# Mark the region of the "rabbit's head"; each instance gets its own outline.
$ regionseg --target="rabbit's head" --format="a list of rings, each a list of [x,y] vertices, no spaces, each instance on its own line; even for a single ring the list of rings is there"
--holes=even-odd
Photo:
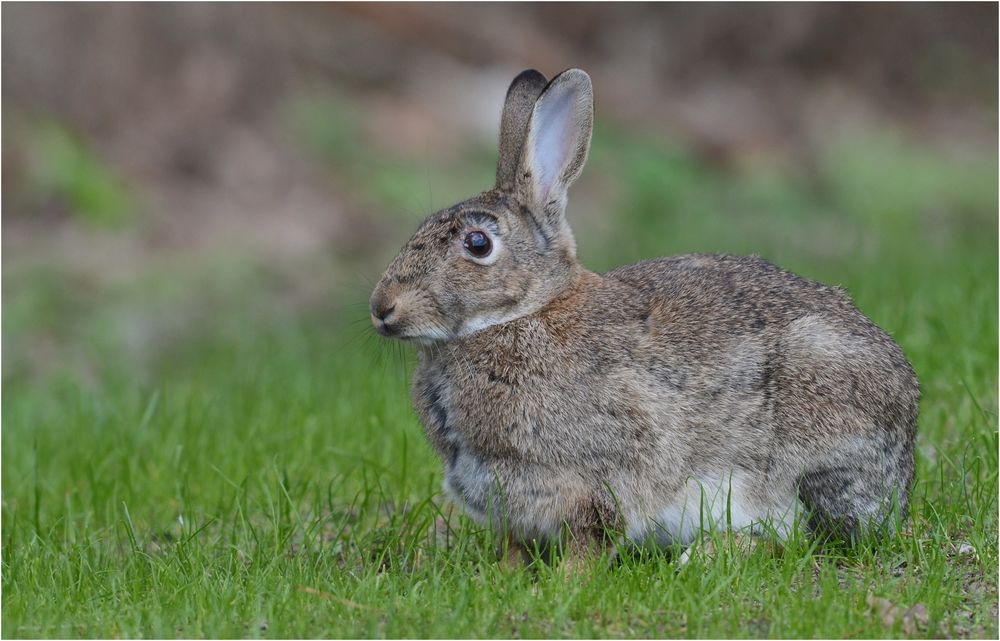
[[[370,298],[371,321],[382,335],[428,343],[451,340],[535,312],[559,294],[567,285],[577,265],[574,238],[565,218],[568,188],[582,171],[590,144],[593,116],[591,79],[582,70],[569,69],[548,82],[538,71],[527,70],[516,77],[508,91],[502,115],[496,185],[493,189],[434,214],[424,221],[387,269]]]

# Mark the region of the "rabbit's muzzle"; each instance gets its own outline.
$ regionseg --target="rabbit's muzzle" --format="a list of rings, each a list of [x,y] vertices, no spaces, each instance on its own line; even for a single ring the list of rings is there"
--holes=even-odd
[[[371,321],[377,332],[383,336],[392,337],[398,333],[398,323],[394,324],[400,317],[396,312],[397,308],[397,297],[385,289],[379,288],[374,292],[370,302]]]
[[[424,343],[445,340],[451,336],[448,326],[447,320],[443,318],[433,297],[424,288],[404,286],[397,281],[387,279],[376,287],[370,300],[370,315],[372,324],[378,333],[386,337]]]

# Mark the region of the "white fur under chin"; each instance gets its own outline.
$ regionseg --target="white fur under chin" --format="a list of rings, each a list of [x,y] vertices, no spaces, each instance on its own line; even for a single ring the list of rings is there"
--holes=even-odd
[[[467,337],[487,328],[517,319],[521,315],[517,315],[497,316],[486,315],[475,317],[464,322],[457,331],[453,334],[439,328],[434,328],[420,335],[398,337],[422,346],[432,346],[453,339]]]
[[[445,341],[451,338],[450,334],[445,330],[438,328],[433,328],[426,333],[416,336],[401,336],[400,338],[417,344],[423,346],[431,346]]]
[[[466,337],[489,327],[514,320],[521,315],[511,315],[501,316],[483,315],[465,321],[456,334],[455,337]]]

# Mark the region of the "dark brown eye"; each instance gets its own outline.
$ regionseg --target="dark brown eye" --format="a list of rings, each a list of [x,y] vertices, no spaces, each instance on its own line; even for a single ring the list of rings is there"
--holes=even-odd
[[[463,244],[469,254],[477,258],[486,258],[491,252],[492,248],[492,244],[488,236],[483,231],[472,231],[467,234],[464,239]]]

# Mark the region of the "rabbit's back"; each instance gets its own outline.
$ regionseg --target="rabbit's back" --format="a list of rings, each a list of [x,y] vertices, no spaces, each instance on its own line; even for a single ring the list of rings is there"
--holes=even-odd
[[[833,429],[828,420],[838,405],[868,413],[874,423],[912,429],[909,412],[915,408],[920,393],[914,371],[895,341],[858,310],[843,289],[819,284],[781,269],[758,257],[695,254],[642,262],[610,271],[604,278],[630,285],[646,314],[636,338],[647,347],[644,365],[663,372],[666,385],[683,389],[692,378],[711,378],[706,387],[718,393],[754,389],[767,396],[770,410],[798,411],[801,419],[792,421],[801,429],[815,428],[817,439]],[[858,426],[844,425],[849,432]]]
[[[712,322],[703,328],[731,334],[758,333],[771,325],[783,326],[809,313],[836,313],[849,321],[864,320],[843,290],[818,283],[781,269],[760,257],[707,254],[689,254],[650,260],[621,267],[607,273],[604,277],[630,285],[647,304],[663,306],[663,313],[669,314],[671,309],[684,309],[685,324],[696,325],[701,315]]]

